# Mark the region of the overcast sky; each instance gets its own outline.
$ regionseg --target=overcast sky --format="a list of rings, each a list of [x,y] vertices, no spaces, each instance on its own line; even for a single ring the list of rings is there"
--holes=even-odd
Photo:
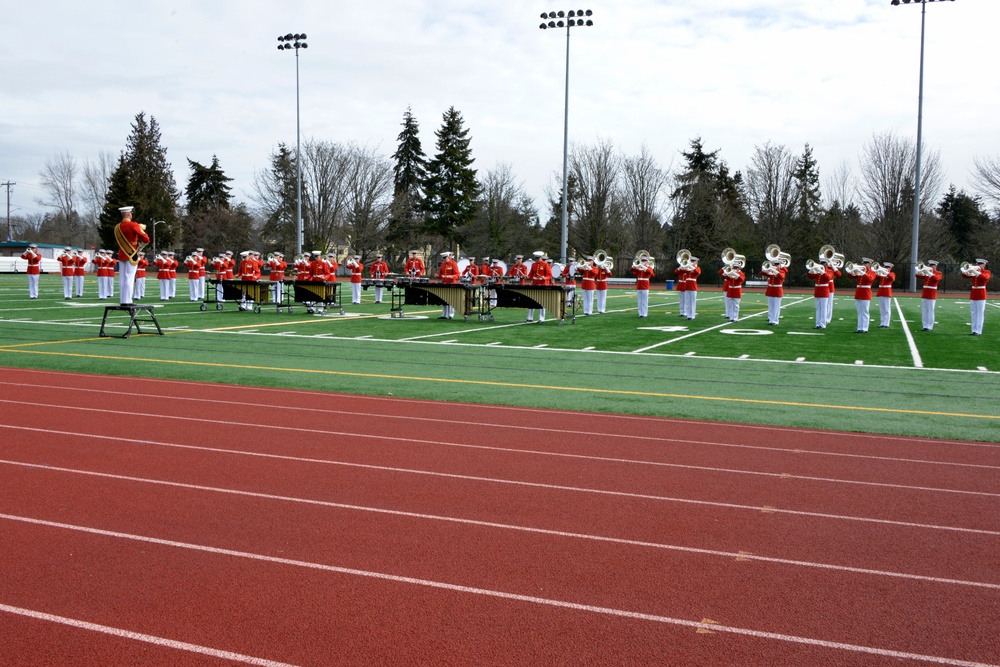
[[[309,47],[299,53],[302,137],[375,146],[387,155],[394,151],[403,113],[409,105],[418,121],[425,153],[431,155],[444,110],[455,105],[470,130],[475,167],[482,172],[506,162],[543,212],[547,195],[561,180],[566,30],[538,30],[542,10],[593,9],[594,27],[573,28],[570,49],[569,135],[572,144],[607,140],[631,155],[645,144],[664,168],[682,166],[681,152],[698,136],[734,170],[746,170],[755,147],[770,141],[800,154],[807,141],[814,149],[823,182],[846,161],[856,173],[859,153],[875,133],[891,131],[908,140],[916,139],[921,6],[890,6],[890,0],[625,0],[576,6],[521,0],[370,0],[359,2],[230,0],[120,1],[36,0],[6,4],[2,18],[0,93],[0,182],[13,181],[12,214],[43,211],[39,174],[46,162],[68,152],[81,165],[108,150],[117,160],[140,110],[156,118],[181,192],[189,176],[186,158],[207,164],[217,155],[238,200],[249,201],[252,180],[280,141],[295,145],[295,51],[277,51],[277,35],[305,31]],[[927,4],[923,148],[940,152],[946,182],[968,190],[974,157],[1000,156],[1000,91],[996,71],[1000,0],[960,0]]]

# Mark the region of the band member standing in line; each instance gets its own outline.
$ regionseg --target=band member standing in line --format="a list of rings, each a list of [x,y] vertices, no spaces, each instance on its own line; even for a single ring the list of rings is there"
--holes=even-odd
[[[595,265],[595,274],[594,278],[595,284],[595,290],[597,305],[597,310],[598,314],[604,314],[606,311],[606,305],[608,285],[608,280],[612,274],[605,265]]]
[[[74,259],[74,279],[76,292],[75,296],[80,297],[84,297],[84,284],[86,272],[85,269],[87,262],[89,261],[87,256],[82,249],[75,252]]]
[[[826,305],[826,313],[825,324],[829,324],[832,320],[833,308],[835,297],[835,279],[841,276],[842,272],[831,264],[828,264],[827,269],[829,296]]]
[[[680,265],[674,269],[675,281],[675,290],[678,294],[679,304],[679,316],[688,318],[687,308],[688,304],[686,293],[688,289],[687,280],[688,269],[684,265]]]
[[[656,272],[650,267],[648,258],[644,257],[640,259],[640,266],[631,266],[631,271],[636,281],[635,286],[637,298],[637,309],[639,318],[646,318],[648,315],[648,310],[650,282]]]
[[[551,284],[551,279],[552,271],[547,257],[543,256],[532,263],[528,275],[532,285],[538,286]],[[526,322],[530,323],[534,320],[535,308],[529,308]],[[544,323],[546,313],[544,308],[539,309],[539,323]]]
[[[159,287],[159,297],[161,301],[167,301],[169,293],[169,283],[168,279],[169,275],[167,251],[161,250],[160,255],[153,259],[153,264],[157,270],[156,276]]]
[[[67,300],[72,298],[75,269],[75,262],[72,248],[66,247],[62,253],[56,258],[60,265],[64,296]]]
[[[970,307],[972,335],[977,336],[982,335],[984,320],[985,306],[987,298],[987,285],[991,277],[991,273],[987,268],[987,259],[976,259],[976,263],[979,268],[979,275],[968,275],[963,272],[963,276],[971,281],[970,297]]]
[[[40,271],[41,256],[37,249],[37,244],[30,244],[26,250],[20,257],[28,262],[26,272],[28,284],[29,295],[29,299],[38,299],[38,287]]]
[[[767,273],[768,277],[767,287],[765,293],[768,305],[768,325],[775,326],[779,324],[780,318],[781,305],[783,297],[783,284],[786,278],[788,270],[788,265],[783,259],[779,259],[772,267],[771,272]]]
[[[824,259],[820,259],[821,271],[814,273],[809,273],[809,277],[814,280],[815,320],[815,329],[826,329],[827,300],[829,299],[829,281],[827,271],[828,260]]]
[[[388,264],[384,261],[382,253],[378,253],[375,260],[369,266],[369,274],[372,279],[377,280],[383,280],[387,278],[389,271]],[[376,284],[374,287],[375,303],[382,303],[383,291],[383,284]]]
[[[285,272],[287,268],[287,264],[284,259],[283,253],[276,251],[272,255],[267,264],[269,271],[268,277],[272,285],[273,300],[280,305],[284,298],[284,290],[283,281],[285,277]]]
[[[425,275],[426,271],[424,262],[419,256],[419,250],[411,250],[410,255],[405,264],[404,269],[406,276],[410,278],[419,278]]]
[[[361,255],[356,254],[345,263],[346,268],[350,270],[351,274],[349,279],[352,291],[352,304],[357,305],[361,305],[361,296],[364,265],[361,261]]]
[[[443,259],[438,269],[437,278],[444,284],[457,284],[460,279],[460,274],[457,262],[453,259],[453,252],[447,251],[442,254]],[[446,304],[442,306],[442,314],[439,319],[453,319],[454,315],[454,308]]]
[[[924,275],[918,274],[916,278],[922,282],[921,302],[922,324],[922,331],[932,331],[935,323],[935,312],[938,286],[944,275],[938,269],[939,262],[935,260],[931,260],[926,263],[931,271],[930,275]]]
[[[176,287],[177,271],[179,264],[174,251],[168,251],[168,298],[173,299],[176,294]]]
[[[571,307],[575,298],[576,284],[576,259],[573,257],[568,257],[566,266],[563,269],[562,278],[566,286],[570,288],[566,293],[566,299],[567,307]]]
[[[690,257],[689,261],[690,269],[685,272],[685,279],[686,287],[685,291],[687,319],[692,320],[696,319],[697,307],[698,278],[702,272],[698,265],[699,259],[696,257]]]
[[[739,314],[741,303],[743,282],[745,281],[745,275],[739,267],[733,266],[729,273],[735,274],[729,277],[729,286],[725,294],[726,309],[731,322],[737,322],[739,318]]]
[[[878,275],[878,285],[877,294],[880,316],[880,323],[879,328],[889,328],[891,320],[892,285],[896,277],[892,270],[894,266],[892,263],[886,262],[881,265],[889,271],[884,276]]]
[[[198,262],[193,254],[185,258],[184,263],[187,269],[187,274],[189,289],[189,300],[193,302],[198,300],[198,289],[197,285],[198,281]]]
[[[857,315],[857,328],[856,333],[868,333],[870,321],[870,308],[872,296],[872,285],[878,276],[871,269],[872,259],[866,257],[862,258],[863,271],[855,276],[856,288],[854,298]]]
[[[197,286],[197,300],[203,300],[205,297],[205,289],[207,270],[206,272],[207,260],[204,254],[204,248],[198,247],[195,251],[195,257],[197,261],[197,273],[198,277]]]
[[[147,244],[150,240],[145,231],[145,226],[132,221],[133,206],[119,208],[122,215],[122,221],[115,227],[114,232],[118,248],[119,292],[121,305],[131,305],[133,301],[133,293],[135,278],[140,250],[140,242]]]
[[[145,254],[140,254],[136,267],[136,273],[133,294],[134,301],[141,300],[145,295],[145,286],[147,269],[149,262]]]
[[[581,288],[583,295],[583,315],[588,316],[593,314],[593,309],[596,286],[595,279],[597,272],[594,266],[594,258],[591,254],[585,257],[586,266],[580,271],[581,283]]]

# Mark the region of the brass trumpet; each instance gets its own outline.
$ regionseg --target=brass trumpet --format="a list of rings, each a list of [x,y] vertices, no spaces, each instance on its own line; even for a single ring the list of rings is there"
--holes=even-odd
[[[960,267],[960,271],[964,276],[971,277],[975,277],[981,275],[981,267],[977,264],[973,264],[967,261],[961,263]]]

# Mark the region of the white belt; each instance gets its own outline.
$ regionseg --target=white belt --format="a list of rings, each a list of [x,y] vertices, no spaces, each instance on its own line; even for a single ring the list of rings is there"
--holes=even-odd
[[[986,288],[986,286],[972,286],[972,289],[981,289],[985,290]]]
[[[926,285],[922,288],[925,289],[930,289],[935,290],[939,288],[936,286],[926,286]]]
[[[858,284],[857,289],[871,289],[871,286],[869,285],[859,285]]]

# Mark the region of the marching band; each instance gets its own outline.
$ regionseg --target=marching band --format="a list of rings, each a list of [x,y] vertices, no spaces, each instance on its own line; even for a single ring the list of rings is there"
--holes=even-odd
[[[568,303],[574,303],[578,280],[584,316],[607,313],[607,289],[615,264],[606,250],[598,249],[578,261],[570,257],[566,266],[552,261],[544,251],[536,251],[527,263],[523,255],[516,255],[509,267],[499,258],[464,257],[458,262],[452,252],[443,252],[435,277],[442,284],[482,285],[486,291],[483,300],[496,305],[496,285],[562,285],[570,288],[565,296]],[[296,256],[290,267],[281,252],[272,252],[264,261],[258,251],[242,251],[237,274],[233,251],[226,251],[209,260],[199,247],[183,261],[187,269],[190,301],[205,300],[206,270],[210,268],[216,282],[234,279],[270,282],[270,298],[279,303],[286,298],[284,281],[335,283],[338,271],[337,253],[316,251]],[[835,278],[843,272],[855,282],[854,300],[857,317],[856,333],[869,333],[871,301],[877,298],[880,329],[892,326],[892,287],[897,277],[892,263],[864,257],[858,262],[847,261],[832,245],[823,245],[816,258],[805,261],[806,276],[814,283],[815,329],[824,330],[831,321]],[[375,303],[383,303],[384,290],[403,280],[428,282],[422,251],[410,250],[401,274],[392,273],[382,252],[366,267],[360,253],[349,256],[344,266],[349,274],[353,304],[362,304],[361,291],[374,286]],[[121,251],[116,263],[113,251],[99,250],[92,260],[82,251],[66,247],[55,259],[59,262],[65,300],[83,296],[84,268],[90,261],[98,274],[98,300],[113,298],[115,269],[121,270]],[[767,325],[779,326],[785,285],[791,266],[791,256],[774,244],[767,246],[759,272],[767,301]],[[138,235],[130,253],[135,265],[134,292],[129,299],[143,299],[146,266],[150,264],[156,268],[161,300],[174,298],[178,263],[170,250],[163,250],[150,261],[138,245],[142,238]],[[746,257],[729,247],[722,252],[720,268],[726,320],[739,322],[742,294],[747,280]],[[680,316],[693,321],[697,315],[697,291],[701,270],[698,259],[686,248],[676,252],[675,287],[678,294]],[[986,258],[960,264],[960,275],[970,282],[971,335],[982,335],[988,284],[992,276]],[[938,290],[943,279],[938,260],[930,260],[916,264],[914,271],[921,288],[921,331],[934,330]],[[634,280],[638,317],[648,318],[649,293],[656,270],[655,260],[647,250],[637,251],[629,269]],[[27,260],[29,299],[37,299],[41,259],[37,244],[30,244],[20,258]],[[443,306],[441,319],[453,319],[455,312],[451,306]],[[129,207],[122,207],[123,221],[131,221]],[[529,307],[526,322],[534,321],[535,309]],[[538,323],[546,320],[546,309],[539,309]],[[220,302],[223,290],[217,285]]]

